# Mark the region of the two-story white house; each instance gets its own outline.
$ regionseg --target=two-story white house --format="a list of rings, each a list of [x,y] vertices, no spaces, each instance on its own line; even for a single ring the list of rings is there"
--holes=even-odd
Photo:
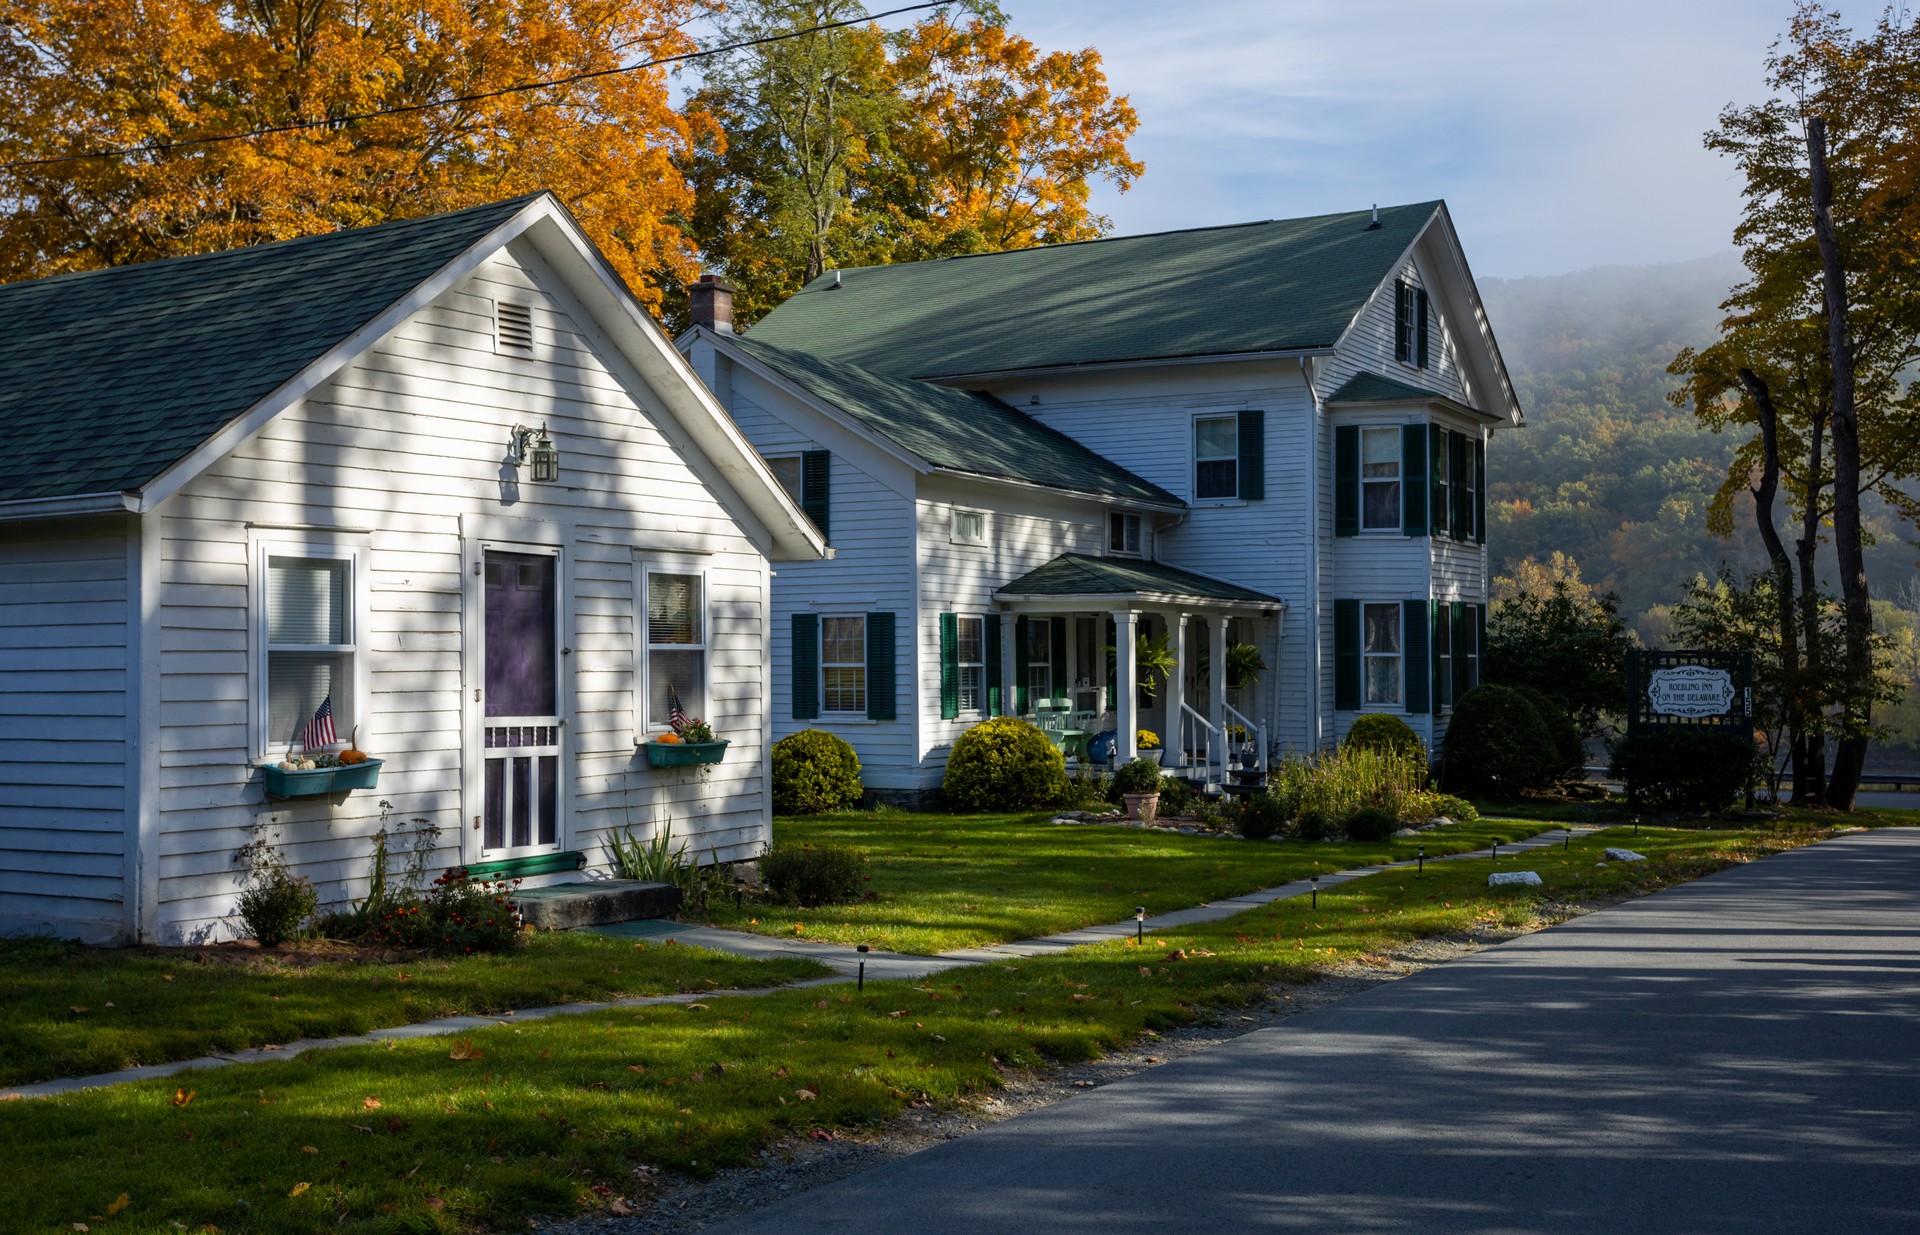
[[[1257,759],[1334,744],[1362,712],[1392,711],[1437,744],[1456,698],[1477,681],[1486,607],[1485,444],[1492,430],[1524,419],[1444,203],[1130,237],[827,273],[744,333],[732,329],[729,286],[710,275],[693,289],[694,323],[678,346],[831,544],[830,559],[780,565],[773,584],[773,730],[830,729],[853,744],[879,797],[918,801],[939,785],[953,740],[988,715],[1029,715],[1073,737],[1108,730],[1125,761],[1145,728],[1163,741],[1167,768],[1216,783],[1235,753]],[[1172,672],[1142,679],[1136,647],[1171,651]],[[1213,668],[1249,664],[1249,649],[1268,669],[1249,682]]]

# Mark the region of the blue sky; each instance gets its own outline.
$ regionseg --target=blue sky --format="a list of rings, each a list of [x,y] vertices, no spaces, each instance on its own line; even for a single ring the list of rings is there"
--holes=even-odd
[[[1127,195],[1103,190],[1097,203],[1122,233],[1311,214],[1444,197],[1449,203],[1478,276],[1551,274],[1601,265],[1685,260],[1727,250],[1739,200],[1733,169],[1701,148],[1700,137],[1726,103],[1759,97],[1763,58],[1792,11],[1789,0],[1110,0],[1002,0],[1013,28],[1047,48],[1098,47],[1115,91],[1130,96],[1142,119],[1132,149],[1147,163],[1147,176]],[[1838,8],[1858,29],[1878,16],[1881,4],[1844,0]]]

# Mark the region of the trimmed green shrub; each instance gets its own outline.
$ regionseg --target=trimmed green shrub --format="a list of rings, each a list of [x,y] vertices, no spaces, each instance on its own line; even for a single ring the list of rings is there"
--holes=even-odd
[[[1398,818],[1391,812],[1377,808],[1365,808],[1355,812],[1345,820],[1344,829],[1348,840],[1371,843],[1388,840],[1400,826]]]
[[[1507,798],[1552,784],[1558,755],[1545,723],[1526,695],[1511,687],[1488,684],[1471,690],[1457,702],[1444,742],[1444,782],[1448,793]]]
[[[1117,800],[1121,795],[1161,792],[1162,773],[1159,764],[1143,759],[1135,759],[1117,770],[1112,779],[1111,791]]]
[[[1240,835],[1250,840],[1264,840],[1280,833],[1287,821],[1286,806],[1280,799],[1269,793],[1258,793],[1242,799],[1232,813],[1233,824]]]
[[[1368,713],[1357,718],[1350,727],[1342,744],[1343,748],[1363,749],[1396,754],[1425,761],[1426,756],[1425,747],[1416,732],[1398,716],[1386,713]]]
[[[1068,789],[1063,755],[1036,726],[1015,718],[1000,716],[971,727],[956,740],[948,760],[942,787],[949,802],[960,809],[1018,811],[1050,806],[1065,799]]]
[[[805,729],[773,744],[771,756],[774,812],[780,815],[816,815],[856,805],[862,797],[861,766],[854,748],[839,736],[816,729]]]
[[[1612,771],[1627,781],[1641,803],[1654,808],[1713,811],[1729,807],[1743,794],[1755,765],[1755,744],[1747,733],[1734,728],[1715,726],[1649,727],[1621,739],[1612,749]]]
[[[863,852],[844,845],[803,843],[787,841],[774,844],[759,860],[760,878],[770,897],[780,903],[809,907],[848,902],[859,899],[870,877],[868,856]]]
[[[1553,775],[1555,780],[1581,779],[1584,775],[1585,746],[1575,722],[1563,706],[1554,696],[1530,686],[1522,686],[1515,688],[1521,691],[1539,714],[1554,748],[1556,757]]]
[[[1302,812],[1293,819],[1293,833],[1299,839],[1305,841],[1322,841],[1333,835],[1335,830],[1334,820],[1323,812],[1316,809],[1310,809]]]
[[[272,947],[298,936],[307,919],[317,909],[318,895],[312,884],[303,877],[295,877],[282,868],[272,877],[260,879],[242,893],[239,899],[239,913],[247,932],[264,947]]]
[[[1456,823],[1477,821],[1479,817],[1477,809],[1471,802],[1456,796],[1428,791],[1422,791],[1408,795],[1401,804],[1400,817],[1404,822],[1417,826],[1437,817],[1445,817]]]
[[[1161,796],[1159,811],[1160,815],[1186,815],[1192,810],[1199,796],[1188,781],[1179,777],[1164,775],[1158,779],[1157,790]]]

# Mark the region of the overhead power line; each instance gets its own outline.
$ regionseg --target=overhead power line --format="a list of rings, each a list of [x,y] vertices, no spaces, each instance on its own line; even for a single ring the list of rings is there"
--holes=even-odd
[[[1,172],[70,162],[164,153],[183,148],[227,143],[287,133],[336,128],[355,122],[404,115],[568,85],[756,47],[921,10],[950,6],[955,0],[929,0],[876,13],[658,58],[643,62],[396,107],[230,133],[12,161],[0,165]]]

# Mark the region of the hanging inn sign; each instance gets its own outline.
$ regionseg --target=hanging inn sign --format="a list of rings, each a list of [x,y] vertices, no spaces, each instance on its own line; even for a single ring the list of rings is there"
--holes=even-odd
[[[1750,652],[1730,653],[1677,650],[1635,650],[1628,650],[1628,731],[1646,727],[1669,726],[1735,726],[1752,727],[1752,656]]]

